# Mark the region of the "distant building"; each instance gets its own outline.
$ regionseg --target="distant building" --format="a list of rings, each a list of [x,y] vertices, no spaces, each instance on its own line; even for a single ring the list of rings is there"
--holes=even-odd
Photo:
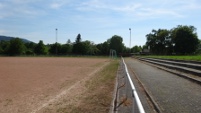
[[[143,49],[140,53],[140,54],[145,55],[150,54],[150,50],[148,49]]]

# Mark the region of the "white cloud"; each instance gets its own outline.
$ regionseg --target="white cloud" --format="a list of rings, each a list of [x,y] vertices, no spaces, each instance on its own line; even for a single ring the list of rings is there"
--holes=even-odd
[[[110,9],[117,11],[123,12],[130,13],[137,11],[137,9],[139,9],[142,5],[138,3],[134,3],[130,5],[126,5],[121,7],[113,7]]]
[[[52,7],[50,8],[57,9],[63,5],[58,3],[53,3],[49,6]]]
[[[1,2],[0,4],[0,8],[1,10],[4,6]]]
[[[13,18],[20,17],[27,18],[37,16],[41,14],[44,14],[45,11],[42,11],[44,10],[39,8],[43,6],[39,3],[38,2],[42,0],[28,0],[24,1],[20,0],[10,0],[6,1],[6,0],[1,3],[0,4],[0,10],[1,8],[0,13],[1,15],[0,16],[1,20],[3,18],[9,18],[9,17]]]
[[[50,8],[54,9],[58,9],[61,8],[61,7],[66,5],[72,1],[70,0],[54,0],[51,4],[50,2],[50,6],[49,4]]]
[[[175,7],[171,7],[171,4],[175,6],[179,4],[181,4],[184,2],[173,2],[173,3],[166,1],[165,3],[161,2],[153,1],[150,3],[146,3],[146,0],[141,2],[131,2],[120,4],[122,3],[117,4],[115,1],[113,2],[108,3],[103,1],[95,0],[89,0],[91,1],[84,2],[80,5],[76,7],[79,11],[81,11],[85,13],[90,13],[95,12],[97,16],[100,12],[100,14],[106,14],[106,16],[110,16],[113,14],[117,14],[122,18],[135,17],[135,19],[140,19],[145,18],[143,19],[156,18],[164,17],[181,18],[185,16],[181,13],[181,12],[177,10],[179,6]]]
[[[9,33],[9,31],[2,29],[0,29],[0,35],[3,35]]]
[[[137,11],[136,15],[140,17],[144,17],[148,19],[151,18],[157,18],[166,17],[170,17],[171,15],[171,18],[175,18],[173,17],[178,18],[184,17],[183,16],[175,11],[172,10],[162,9],[146,8],[142,8],[140,9],[138,10],[140,11]]]
[[[80,2],[80,3],[75,5],[75,6],[77,10],[85,12],[86,11],[92,11],[103,10],[107,8],[107,5],[103,3],[105,2],[98,0],[90,0],[88,1]]]

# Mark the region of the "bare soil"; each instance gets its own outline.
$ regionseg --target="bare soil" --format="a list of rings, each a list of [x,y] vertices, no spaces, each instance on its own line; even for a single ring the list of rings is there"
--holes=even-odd
[[[71,58],[39,57],[0,57],[0,113],[33,113],[48,112],[47,107],[55,104],[59,105],[59,100],[66,101],[70,104],[72,100],[68,101],[68,98],[62,99],[63,97],[80,96],[85,88],[82,88],[82,83],[89,79],[93,75],[103,67],[108,64],[108,60],[103,58]]]

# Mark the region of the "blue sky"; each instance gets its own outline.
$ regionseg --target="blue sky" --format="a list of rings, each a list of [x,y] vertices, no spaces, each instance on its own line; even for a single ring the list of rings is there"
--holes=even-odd
[[[146,41],[145,35],[151,32],[152,29],[160,29],[158,28],[170,29],[175,27],[178,25],[192,25],[197,28],[198,37],[201,38],[201,0],[0,0],[0,35],[13,36],[27,39],[38,43],[41,39],[45,44],[50,43],[55,43],[56,31],[56,27],[58,30],[58,43],[66,43],[69,38],[73,43],[77,35],[80,32],[82,40],[88,40],[92,41],[96,44],[101,43],[112,37],[114,35],[118,35],[123,37],[123,42],[128,48],[130,39],[129,28],[131,28],[131,46],[138,45],[144,45]]]

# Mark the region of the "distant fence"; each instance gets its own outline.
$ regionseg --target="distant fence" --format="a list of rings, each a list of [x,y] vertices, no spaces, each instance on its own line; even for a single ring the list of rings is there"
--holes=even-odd
[[[144,109],[138,95],[134,85],[131,79],[130,75],[128,71],[127,66],[123,58],[121,58],[121,62],[119,72],[117,79],[116,96],[114,102],[114,109],[113,113],[117,113],[118,112],[122,113],[126,112],[133,113],[145,113]]]

